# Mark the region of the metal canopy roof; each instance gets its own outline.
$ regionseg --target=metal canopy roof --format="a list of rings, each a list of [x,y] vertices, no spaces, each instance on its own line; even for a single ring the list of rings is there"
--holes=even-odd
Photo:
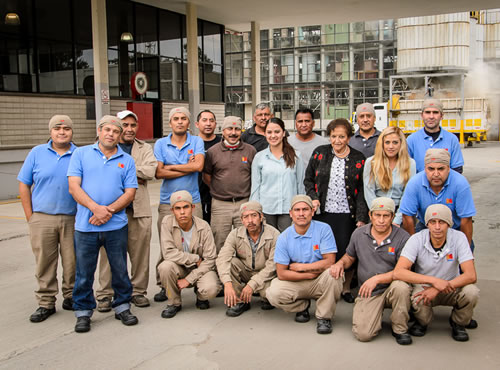
[[[237,31],[250,31],[250,21],[258,21],[262,29],[283,27],[328,24],[339,24],[351,22],[410,17],[450,13],[498,8],[498,0],[477,0],[473,2],[469,0],[423,0],[417,1],[395,0],[279,0],[193,0],[189,2],[196,4],[199,18],[224,25],[228,28]],[[186,1],[176,0],[134,0],[137,2],[147,4],[185,14]]]

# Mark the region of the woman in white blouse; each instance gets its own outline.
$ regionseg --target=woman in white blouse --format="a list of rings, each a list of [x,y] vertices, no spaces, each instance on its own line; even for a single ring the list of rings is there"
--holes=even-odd
[[[364,194],[367,205],[371,203],[376,197],[387,197],[393,199],[398,210],[400,201],[407,183],[412,176],[416,174],[416,165],[414,160],[409,156],[405,137],[401,129],[397,127],[386,127],[380,135],[377,141],[374,156],[368,158],[365,164],[363,176],[364,180]],[[400,225],[402,221],[402,214],[397,210],[394,223]]]
[[[300,156],[287,141],[284,121],[278,118],[271,118],[265,128],[265,137],[270,147],[256,154],[252,163],[252,182],[250,199],[255,200],[261,203],[267,223],[273,226],[282,232],[292,223],[289,214],[290,205],[292,197],[298,194],[304,194],[304,166]]]

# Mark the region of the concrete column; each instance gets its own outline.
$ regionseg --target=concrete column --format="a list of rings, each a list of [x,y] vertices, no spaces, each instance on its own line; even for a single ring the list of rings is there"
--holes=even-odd
[[[261,81],[260,58],[260,23],[253,21],[251,23],[251,72],[252,94],[252,104],[253,108],[261,102]]]
[[[106,4],[106,1],[102,0],[91,0],[92,27],[93,47],[94,75],[95,101],[96,123],[100,120],[102,116],[110,114],[110,101],[109,86],[108,67],[107,44]]]
[[[199,66],[198,59],[198,40],[197,17],[197,9],[195,4],[187,2],[186,7],[187,49],[188,90],[189,108],[192,117],[196,117],[200,110]],[[192,119],[190,124],[191,132],[195,134],[196,130],[194,119]]]
[[[354,57],[353,46],[349,44],[349,98],[349,117],[351,117],[352,113],[354,110],[353,82],[354,78]]]
[[[378,102],[381,103],[383,102],[383,84],[382,80],[384,77],[384,65],[383,67],[384,62],[383,43],[382,44],[383,36],[383,21],[379,21],[379,60],[378,67],[379,65],[378,78]]]

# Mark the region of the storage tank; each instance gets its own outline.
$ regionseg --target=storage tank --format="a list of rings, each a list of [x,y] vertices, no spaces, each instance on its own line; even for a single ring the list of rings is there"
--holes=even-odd
[[[486,60],[493,59],[500,59],[500,23],[494,24],[486,24],[486,36],[484,46],[484,57]]]
[[[469,67],[470,24],[469,13],[460,13],[430,16],[416,17],[399,19],[397,29],[398,50],[397,54],[397,74],[436,71],[466,71]]]

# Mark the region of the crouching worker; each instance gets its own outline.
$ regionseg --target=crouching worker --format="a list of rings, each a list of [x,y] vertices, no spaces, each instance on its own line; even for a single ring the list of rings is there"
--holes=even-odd
[[[381,197],[373,200],[370,207],[369,217],[371,222],[355,230],[351,237],[346,253],[330,270],[333,277],[338,278],[343,275],[344,271],[358,261],[358,280],[360,285],[358,297],[355,301],[353,312],[353,325],[352,330],[355,337],[363,342],[372,340],[379,332],[382,326],[382,317],[384,308],[392,308],[391,318],[392,333],[398,344],[405,345],[413,343],[411,337],[408,333],[408,324],[410,304],[410,287],[406,282],[393,280],[393,271],[403,248],[410,236],[405,230],[392,224],[395,214],[395,203],[391,198]]]
[[[161,252],[164,260],[159,264],[158,269],[162,287],[166,289],[169,304],[161,314],[163,318],[172,318],[182,309],[181,290],[190,287],[194,287],[197,296],[196,307],[202,310],[210,308],[208,299],[214,298],[221,289],[221,285],[215,271],[216,250],[212,232],[207,222],[200,218],[193,216],[194,205],[191,194],[183,190],[171,194],[170,203],[173,214],[164,217],[161,226]]]
[[[394,278],[413,284],[413,289],[411,298],[416,321],[410,329],[410,334],[414,336],[424,336],[433,316],[433,311],[432,307],[440,305],[453,307],[449,321],[452,331],[452,337],[457,341],[468,341],[469,337],[464,327],[470,322],[479,297],[479,290],[474,284],[477,280],[473,256],[466,236],[463,232],[452,229],[453,224],[452,211],[444,204],[433,204],[426,209],[425,216],[425,223],[427,228],[411,236],[404,248],[394,271]]]
[[[319,221],[312,220],[314,212],[311,197],[304,195],[297,195],[292,199],[290,214],[293,224],[284,231],[278,238],[276,245],[274,260],[276,264],[277,275],[266,292],[266,296],[271,304],[288,312],[295,312],[295,322],[304,323],[310,321],[309,308],[311,299],[316,299],[317,334],[328,334],[332,332],[332,320],[342,289],[343,278],[336,279],[331,276],[329,270],[335,259],[337,249],[334,237],[329,225]]]
[[[267,301],[265,292],[271,281],[276,275],[276,270],[274,262],[274,252],[277,238],[280,234],[275,228],[265,223],[261,204],[255,200],[240,205],[240,217],[243,225],[232,230],[220,251],[216,262],[219,276],[224,286],[224,302],[229,307],[226,312],[227,316],[235,317],[250,309],[251,298],[254,293],[259,293],[261,297],[261,309],[268,310],[275,308]]]

